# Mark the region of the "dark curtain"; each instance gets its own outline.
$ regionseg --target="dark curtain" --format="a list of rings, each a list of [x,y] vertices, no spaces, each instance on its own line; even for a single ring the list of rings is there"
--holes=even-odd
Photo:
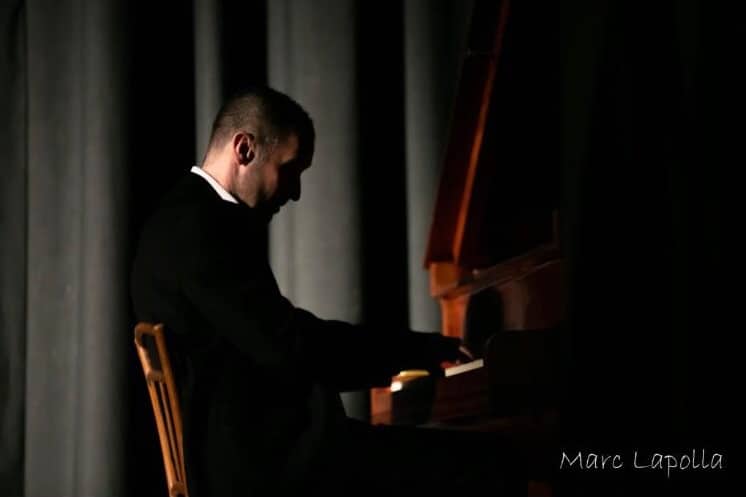
[[[725,14],[713,3],[695,1],[634,3],[609,0],[565,2],[562,7],[562,121],[564,186],[563,235],[569,266],[570,317],[565,351],[568,379],[563,441],[566,447],[587,452],[625,454],[631,467],[632,451],[691,454],[692,449],[724,453],[733,465],[733,393],[738,390],[731,357],[737,320],[735,301],[738,291],[727,286],[738,281],[726,255],[729,209],[723,182],[731,161],[724,152],[729,131],[742,127],[725,116],[735,94],[725,84],[731,68],[728,57],[740,43],[723,39]],[[616,474],[576,474],[569,495],[588,495],[616,491],[628,492],[696,489],[716,496],[726,473],[674,475],[678,481],[648,472],[621,471]]]
[[[0,148],[2,155],[2,171],[4,180],[0,184],[0,448],[0,495],[22,495],[22,485],[24,446],[23,439],[25,404],[25,375],[26,259],[26,229],[27,224],[26,201],[26,80],[27,76],[25,14],[23,2],[3,2],[0,8],[0,109]]]

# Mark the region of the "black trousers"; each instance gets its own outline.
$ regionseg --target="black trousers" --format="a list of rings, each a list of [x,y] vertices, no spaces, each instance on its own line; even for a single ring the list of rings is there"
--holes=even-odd
[[[301,492],[308,495],[414,495],[525,496],[527,492],[527,480],[524,462],[508,442],[496,435],[458,430],[431,428],[384,426],[375,426],[349,419],[347,434],[338,446],[337,455],[326,467],[316,470],[312,481]]]

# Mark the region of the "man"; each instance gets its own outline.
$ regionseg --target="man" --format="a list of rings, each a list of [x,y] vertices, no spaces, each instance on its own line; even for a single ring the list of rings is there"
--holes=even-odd
[[[285,95],[269,88],[256,88],[228,101],[216,116],[203,166],[191,170],[170,192],[143,229],[132,272],[132,295],[137,320],[164,323],[184,413],[184,434],[188,481],[191,497],[207,495],[256,495],[363,490],[344,486],[366,477],[367,471],[387,457],[387,451],[410,435],[387,434],[380,437],[371,427],[346,419],[338,392],[386,385],[399,370],[412,368],[436,370],[441,362],[458,360],[460,341],[437,334],[406,331],[393,335],[333,320],[324,320],[292,305],[279,291],[262,247],[264,226],[285,203],[301,198],[301,174],[311,165],[315,139],[312,120],[298,104]]]

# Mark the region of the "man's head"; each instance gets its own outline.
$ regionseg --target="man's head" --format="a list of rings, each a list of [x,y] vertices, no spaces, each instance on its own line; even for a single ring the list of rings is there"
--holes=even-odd
[[[314,148],[315,133],[312,121],[304,109],[289,97],[271,88],[257,87],[242,93],[228,100],[220,110],[214,122],[203,167],[209,173],[227,190],[246,204],[259,210],[270,216],[289,200],[298,200],[300,196],[300,174],[311,165]]]

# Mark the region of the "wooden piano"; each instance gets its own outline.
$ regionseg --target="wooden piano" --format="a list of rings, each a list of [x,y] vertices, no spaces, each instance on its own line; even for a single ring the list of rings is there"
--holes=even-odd
[[[477,355],[476,362],[446,367],[444,377],[435,378],[423,372],[405,371],[393,379],[391,387],[372,391],[372,423],[456,426],[476,430],[499,430],[514,436],[540,462],[551,445],[557,413],[557,343],[564,317],[563,267],[558,234],[560,177],[559,150],[559,81],[556,17],[530,11],[527,2],[475,1],[450,128],[425,261],[430,276],[432,296],[439,301],[442,314],[442,334],[460,337]],[[539,482],[531,495],[552,495],[541,470],[537,472]]]

